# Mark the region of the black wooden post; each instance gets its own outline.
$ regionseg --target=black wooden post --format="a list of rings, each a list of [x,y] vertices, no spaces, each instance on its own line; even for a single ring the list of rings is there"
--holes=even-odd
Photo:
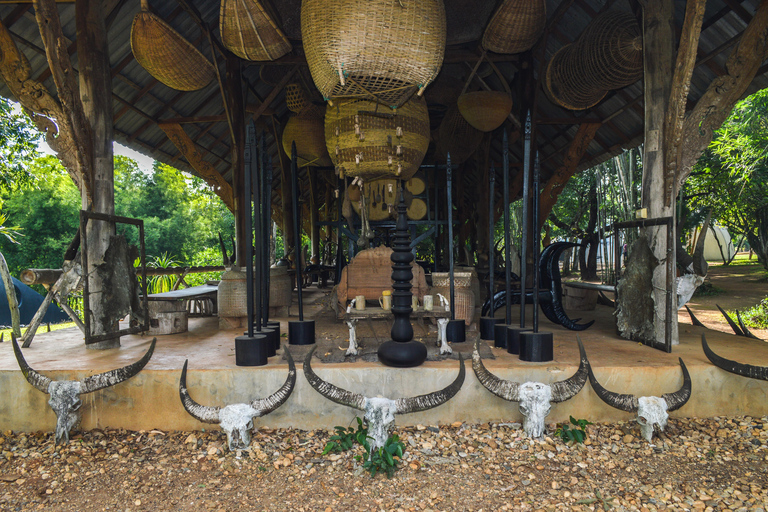
[[[447,157],[446,175],[447,197],[448,244],[449,254],[449,284],[450,312],[451,316],[446,329],[446,337],[448,342],[464,342],[466,337],[464,320],[455,320],[455,290],[454,267],[453,219],[452,180],[452,170],[449,152]]]

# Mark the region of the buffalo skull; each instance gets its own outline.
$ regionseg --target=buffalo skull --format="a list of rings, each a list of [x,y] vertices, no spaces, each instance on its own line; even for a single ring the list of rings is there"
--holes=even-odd
[[[303,367],[305,376],[312,387],[319,393],[331,401],[357,409],[364,412],[364,417],[367,423],[370,437],[372,436],[371,451],[384,446],[394,423],[396,414],[404,414],[418,412],[434,408],[448,401],[461,389],[465,376],[465,370],[462,355],[459,356],[460,367],[458,376],[451,384],[444,389],[427,394],[414,397],[392,400],[387,398],[377,397],[369,398],[362,395],[345,390],[323,380],[315,374],[311,366],[311,360],[315,347],[306,356]]]
[[[599,398],[612,407],[629,412],[637,412],[637,419],[643,437],[650,443],[655,431],[662,431],[666,426],[669,412],[680,408],[687,402],[691,394],[691,379],[683,360],[679,357],[679,363],[683,372],[683,385],[678,391],[664,394],[660,397],[637,397],[631,394],[619,394],[607,390],[600,385],[590,367],[589,372],[589,379],[592,387]]]
[[[523,425],[526,434],[533,438],[540,438],[544,432],[545,420],[551,408],[551,404],[565,401],[576,395],[586,383],[589,364],[581,340],[577,338],[580,352],[580,365],[575,374],[568,379],[548,385],[538,382],[531,382],[521,383],[501,379],[493,375],[485,368],[479,353],[479,339],[476,343],[473,355],[473,368],[478,379],[489,391],[502,398],[509,401],[519,402],[519,409],[524,418]]]
[[[294,388],[296,380],[296,370],[290,351],[285,349],[289,370],[286,381],[275,393],[264,399],[257,399],[247,403],[234,404],[223,407],[212,407],[200,405],[191,398],[187,390],[186,379],[188,360],[184,363],[179,385],[179,392],[182,403],[187,412],[199,421],[206,423],[218,423],[222,429],[226,432],[229,450],[247,449],[251,441],[251,431],[253,427],[253,418],[267,415],[282,405],[288,399]]]
[[[152,340],[150,347],[141,359],[125,367],[94,375],[78,381],[55,381],[38,373],[27,364],[16,341],[12,336],[13,348],[17,361],[25,378],[32,386],[45,393],[50,395],[49,404],[57,416],[55,439],[56,444],[69,442],[69,431],[81,420],[80,409],[82,402],[79,395],[96,391],[123,382],[139,373],[149,361],[155,348],[156,338]]]

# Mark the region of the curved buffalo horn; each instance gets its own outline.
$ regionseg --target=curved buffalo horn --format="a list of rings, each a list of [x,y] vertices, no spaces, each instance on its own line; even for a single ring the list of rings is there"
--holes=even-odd
[[[288,398],[292,392],[296,381],[296,371],[294,361],[290,352],[287,348],[284,348],[289,369],[288,375],[285,382],[278,391],[266,398],[254,400],[250,404],[252,408],[259,412],[260,416],[266,415],[281,406]]]
[[[582,343],[577,334],[577,339],[580,355],[580,364],[578,369],[574,375],[565,380],[551,384],[552,393],[552,397],[551,401],[556,403],[565,401],[573,397],[582,389],[586,382],[588,377],[588,371],[589,363]]]
[[[85,378],[81,382],[81,394],[88,393],[114,385],[127,380],[140,372],[146,365],[152,356],[156,343],[156,338],[153,338],[150,347],[141,359],[127,366]]]
[[[590,365],[588,368],[588,375],[592,387],[599,398],[612,407],[628,412],[637,412],[639,405],[638,398],[631,394],[621,394],[612,392],[607,390],[601,386],[595,377]]]
[[[736,314],[739,326],[745,336],[754,339],[762,340],[749,331],[749,330],[743,321],[738,310],[736,310]]]
[[[308,353],[303,364],[303,369],[306,379],[316,391],[325,397],[334,402],[361,410],[365,410],[365,398],[362,394],[353,393],[338,387],[323,380],[317,376],[311,367],[311,358],[316,348],[316,344]]]
[[[23,375],[30,384],[39,390],[47,394],[51,379],[40,374],[29,366],[26,362],[18,345],[16,338],[12,332],[12,344],[15,355]]]
[[[494,394],[508,401],[519,401],[519,383],[498,378],[486,369],[479,354],[479,339],[475,344],[475,348],[473,352],[473,369],[478,379],[484,387]]]
[[[739,327],[734,321],[727,313],[727,312],[717,304],[715,305],[725,318],[728,323],[736,335],[744,335],[744,334]]]
[[[714,353],[707,344],[706,337],[702,334],[702,347],[704,352],[710,361],[716,366],[728,372],[750,378],[762,380],[768,380],[768,368],[741,363],[723,358]]]
[[[462,354],[459,352],[459,371],[458,375],[454,381],[444,389],[427,394],[409,398],[402,398],[395,400],[396,412],[401,414],[418,412],[433,408],[443,404],[453,397],[461,388],[465,378],[465,368]]]
[[[683,406],[689,399],[691,395],[691,380],[690,375],[681,357],[678,359],[683,372],[683,384],[677,392],[663,394],[661,398],[665,400],[667,404],[667,410],[672,411],[676,410]]]
[[[179,388],[180,397],[183,405],[186,411],[195,418],[204,423],[220,423],[219,415],[220,407],[212,407],[200,405],[191,398],[187,390],[186,379],[188,360],[185,361],[180,379]]]
[[[578,331],[585,330],[594,324],[594,320],[583,324],[579,324],[575,321],[569,318],[564,309],[562,303],[562,289],[559,266],[559,260],[563,250],[580,245],[570,242],[560,242],[555,244],[551,244],[548,248],[554,246],[551,253],[543,263],[544,271],[542,274],[546,273],[550,281],[549,289],[552,297],[551,306],[551,313],[556,317],[555,321],[569,330]],[[549,315],[545,312],[549,319]]]
[[[684,305],[691,319],[692,323],[692,325],[697,326],[705,327],[705,325],[701,323],[691,310],[687,305]]]

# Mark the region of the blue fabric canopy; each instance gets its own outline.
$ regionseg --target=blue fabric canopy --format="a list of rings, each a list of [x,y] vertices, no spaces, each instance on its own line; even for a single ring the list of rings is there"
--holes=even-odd
[[[12,277],[18,304],[19,302],[20,321],[21,325],[25,325],[29,324],[43,301],[44,297],[17,279]],[[11,327],[11,316],[4,284],[0,279],[0,327]],[[57,323],[70,321],[69,316],[53,303],[49,307],[43,319],[42,323]]]

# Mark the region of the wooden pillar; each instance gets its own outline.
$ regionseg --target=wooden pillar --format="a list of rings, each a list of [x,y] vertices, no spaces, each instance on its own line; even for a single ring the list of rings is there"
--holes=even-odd
[[[292,181],[290,169],[290,159],[286,156],[284,151],[278,151],[280,163],[280,175],[281,179],[280,184],[281,193],[282,223],[281,227],[283,240],[284,254],[288,254],[295,246],[293,211],[291,190],[291,185]],[[281,141],[280,135],[282,132],[282,128],[276,116],[272,115],[272,120],[273,134],[276,141]]]
[[[111,78],[106,30],[101,0],[77,0],[75,5],[76,13],[77,51],[79,64],[80,98],[84,114],[90,127],[92,154],[93,175],[83,178],[91,180],[92,196],[91,205],[83,186],[81,195],[83,210],[91,207],[93,212],[114,215],[114,180]],[[111,237],[115,232],[114,223],[91,220],[88,224],[85,236],[87,241],[90,302],[93,317],[90,325],[93,335],[102,335],[117,332],[119,328],[116,321],[111,321],[109,294],[103,293],[105,285],[99,272],[94,271],[95,266],[103,261]],[[88,346],[92,349],[105,349],[117,347],[121,344],[118,336]]]
[[[241,267],[245,261],[246,257],[245,215],[250,213],[250,209],[246,207],[245,201],[244,178],[244,162],[243,158],[245,142],[245,108],[243,98],[243,93],[241,67],[241,60],[231,53],[226,53],[226,64],[225,97],[228,104],[229,119],[232,137],[232,185],[233,191],[235,227],[237,244],[236,255],[236,260]]]
[[[675,216],[673,200],[664,200],[670,197],[665,187],[669,182],[664,155],[664,144],[667,139],[664,132],[664,125],[670,98],[675,60],[675,33],[673,4],[665,0],[649,0],[645,6],[643,20],[644,27],[645,133],[641,207],[647,208],[648,218]],[[665,266],[662,262],[654,271],[652,283],[649,283],[649,291],[653,294],[655,311],[653,319],[646,319],[653,322],[655,341],[663,343],[665,338],[666,310],[666,277]],[[648,229],[648,237],[653,253],[659,261],[665,262],[667,257],[665,230],[657,227]],[[672,314],[672,343],[678,343],[677,314]],[[670,254],[674,259],[674,249]]]
[[[318,179],[317,170],[312,170],[308,169],[307,172],[309,183],[309,212],[310,234],[310,259],[316,255],[318,259],[318,263],[320,263],[319,243],[320,239],[319,214],[317,204],[318,193],[317,189],[318,185]],[[306,264],[311,263],[308,260]]]

